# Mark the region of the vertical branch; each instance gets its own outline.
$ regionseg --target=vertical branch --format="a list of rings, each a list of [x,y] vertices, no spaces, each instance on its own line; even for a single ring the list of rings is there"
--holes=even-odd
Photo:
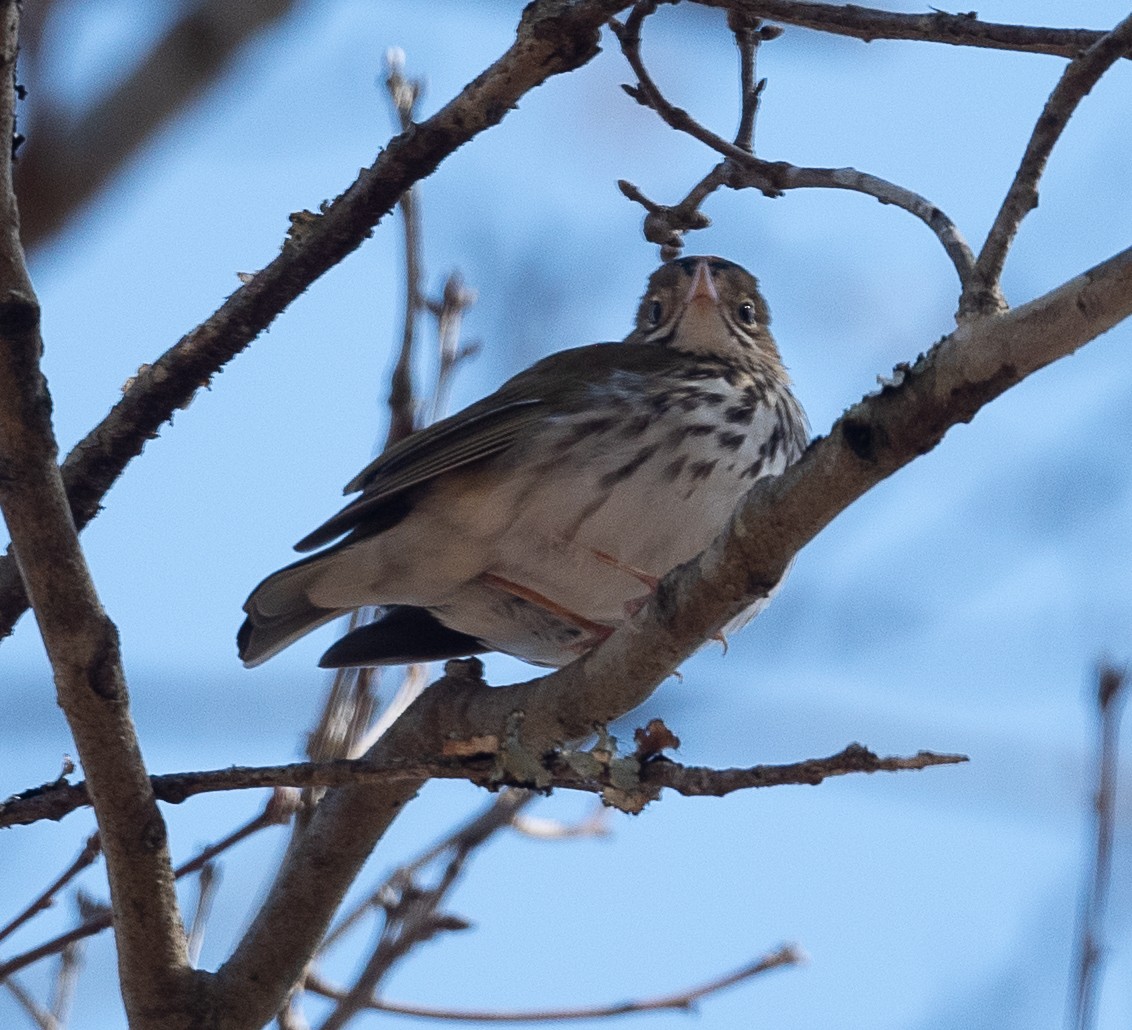
[[[6,153],[0,161],[0,502],[23,579],[53,670],[58,698],[74,736],[98,822],[115,912],[121,986],[132,1026],[145,1027],[158,1000],[165,1011],[175,1011],[187,1002],[191,973],[176,899],[165,828],[146,771],[131,717],[116,628],[103,610],[79,543],[57,461],[57,447],[51,423],[51,399],[39,365],[42,348],[39,305],[29,278],[18,233],[19,219],[13,190],[11,161]],[[15,76],[19,3],[7,0],[0,8],[0,140],[12,140],[15,126]]]
[[[1068,1023],[1072,1030],[1090,1030],[1095,1024],[1095,1011],[1103,957],[1103,921],[1111,875],[1118,762],[1119,725],[1128,677],[1126,670],[1119,670],[1106,663],[1098,671],[1097,711],[1098,715],[1097,777],[1093,800],[1094,832],[1095,844],[1084,887],[1079,920],[1075,983]]]
[[[755,123],[761,95],[767,80],[756,78],[757,49],[762,41],[775,38],[781,34],[781,29],[775,26],[762,27],[760,19],[730,9],[728,13],[728,25],[733,33],[740,55],[740,75],[741,109],[739,126],[734,144],[749,153],[754,153],[753,144]]]
[[[406,284],[405,313],[401,347],[391,379],[389,402],[391,416],[387,447],[413,432],[416,424],[415,398],[412,383],[412,365],[417,316],[424,306],[420,254],[420,219],[417,188],[415,184],[403,193],[398,202],[403,218]],[[412,126],[422,88],[420,80],[409,80],[404,77],[405,54],[399,48],[391,48],[386,55],[388,74],[386,84],[401,131],[407,131]]]

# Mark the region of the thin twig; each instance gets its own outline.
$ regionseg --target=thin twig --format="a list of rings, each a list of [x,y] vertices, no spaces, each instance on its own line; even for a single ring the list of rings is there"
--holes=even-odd
[[[374,1010],[430,1019],[470,1022],[555,1022],[605,1018],[636,1013],[672,1010],[691,1011],[700,1000],[772,970],[804,962],[804,955],[794,946],[788,945],[726,975],[677,993],[607,1005],[553,1010],[534,1010],[517,1012],[450,1010],[413,1005],[371,997],[364,1007]],[[308,989],[329,998],[341,999],[345,993],[317,977],[310,977],[307,984]]]
[[[209,860],[201,866],[198,877],[197,899],[188,933],[188,946],[190,962],[195,968],[198,964],[208,920],[219,884],[220,878],[219,868],[215,861]]]
[[[464,313],[477,299],[476,292],[465,285],[459,272],[453,272],[446,279],[439,305],[435,305],[439,354],[439,361],[431,407],[430,421],[434,422],[445,417],[452,378],[459,363],[477,352],[478,348],[474,345],[462,345],[460,340]]]
[[[71,865],[19,914],[0,930],[0,941],[12,934],[18,928],[37,914],[52,906],[59,891],[96,860],[101,851],[98,834],[94,833],[87,840],[82,850]]]
[[[219,841],[207,847],[173,871],[177,880],[198,871],[220,854],[246,838],[267,827],[280,824],[290,819],[297,803],[295,792],[282,788],[273,791],[272,796],[261,813]],[[50,955],[59,953],[72,943],[101,932],[112,925],[112,914],[109,909],[101,908],[84,919],[80,925],[36,947],[0,963],[0,983],[21,969]]]
[[[1098,732],[1096,762],[1096,784],[1091,807],[1094,820],[1094,846],[1084,885],[1079,919],[1076,967],[1068,1023],[1072,1030],[1091,1030],[1096,1020],[1096,1003],[1103,965],[1103,925],[1110,884],[1115,823],[1115,809],[1119,751],[1119,728],[1129,678],[1126,671],[1105,663],[1098,669],[1096,698]]]
[[[152,776],[153,788],[161,801],[177,804],[202,793],[272,787],[280,789],[405,782],[422,778],[463,779],[485,786],[528,785],[514,774],[498,769],[499,740],[483,740],[466,754],[420,755],[382,765],[366,759],[256,767],[233,766],[219,769]],[[758,765],[746,768],[720,769],[683,765],[665,760],[649,761],[640,767],[642,786],[669,789],[686,796],[723,796],[738,790],[793,784],[816,784],[829,777],[850,774],[921,769],[967,761],[966,756],[922,751],[911,757],[879,757],[856,743],[832,756],[779,765]],[[54,795],[42,790],[26,800],[15,798],[0,806],[0,827],[29,824],[44,819],[58,819],[88,803],[81,784],[64,788]],[[601,794],[613,781],[607,766],[583,773],[572,767],[570,753],[549,752],[540,763],[548,786]]]
[[[58,1028],[64,1028],[69,1020],[73,1000],[82,966],[82,961],[85,941],[76,940],[71,942],[63,948],[53,986],[49,1007]]]
[[[390,446],[412,433],[416,427],[417,406],[412,383],[413,356],[418,314],[424,306],[420,252],[421,227],[417,185],[413,184],[401,196],[397,203],[402,215],[405,271],[405,306],[402,337],[398,358],[391,377],[389,398],[390,424],[386,446]],[[386,55],[388,73],[386,84],[395,117],[402,132],[408,131],[414,120],[423,85],[419,79],[406,79],[404,75],[405,54],[397,48],[391,48]]]
[[[641,55],[641,25],[656,9],[659,0],[645,0],[635,5],[624,24],[610,22],[624,55],[639,80],[635,87],[624,87],[634,99],[656,112],[666,124],[699,140],[725,158],[693,191],[705,195],[722,184],[734,188],[755,188],[768,197],[778,197],[789,189],[808,188],[843,189],[870,195],[882,203],[897,206],[923,221],[935,234],[956,270],[964,295],[978,293],[982,281],[976,274],[975,257],[955,223],[938,207],[915,192],[857,169],[804,167],[763,160],[706,128],[686,111],[667,101],[648,71]],[[667,245],[678,247],[683,229],[703,226],[705,219],[697,226],[688,224],[690,195],[675,210],[648,203],[652,225],[646,217],[646,236],[650,241],[665,240]],[[643,195],[628,183],[621,188],[632,199],[644,202]],[[676,213],[671,224],[662,217],[670,212]]]
[[[19,1004],[40,1030],[61,1030],[52,1012],[38,1003],[27,989],[18,982],[10,978],[3,983]]]
[[[470,856],[498,831],[510,825],[518,812],[536,796],[526,791],[507,791],[491,802],[482,812],[410,863],[393,873],[377,891],[339,925],[326,939],[327,945],[337,939],[361,912],[380,906],[386,916],[382,931],[369,959],[353,985],[344,991],[320,1030],[339,1030],[360,1011],[367,1008],[380,983],[396,963],[415,947],[442,932],[467,928],[465,921],[440,913],[440,907],[461,876]],[[439,879],[433,886],[425,887],[418,882],[419,875],[429,864],[442,859],[444,863]]]
[[[992,226],[977,261],[978,277],[991,288],[997,289],[1008,252],[1023,219],[1038,203],[1038,183],[1052,150],[1077,107],[1108,69],[1132,50],[1132,15],[1130,15],[1068,64],[1047,101],[1031,135],[1019,167]]]

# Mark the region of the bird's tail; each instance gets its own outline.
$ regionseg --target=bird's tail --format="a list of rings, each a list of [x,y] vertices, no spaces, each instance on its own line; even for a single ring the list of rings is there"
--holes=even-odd
[[[263,663],[298,639],[349,610],[337,608],[328,609],[313,605],[309,599],[309,588],[322,571],[318,566],[324,555],[317,555],[281,569],[264,580],[253,591],[243,606],[247,616],[237,635],[238,654],[245,666],[251,668]]]

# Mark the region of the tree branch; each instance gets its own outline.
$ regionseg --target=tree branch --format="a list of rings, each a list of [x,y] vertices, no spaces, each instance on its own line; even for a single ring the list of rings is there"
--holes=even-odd
[[[1129,15],[1110,32],[1103,35],[1068,64],[1046,103],[1033,131],[1018,169],[981,251],[976,266],[979,278],[991,288],[997,289],[1008,251],[1023,219],[1038,203],[1038,183],[1051,152],[1077,106],[1115,62],[1128,55],[1132,44],[1132,15]]]
[[[812,0],[695,0],[705,6],[720,7],[784,24],[853,37],[868,42],[883,39],[916,41],[1043,54],[1072,58],[1104,36],[1103,31],[1038,27],[980,21],[974,14],[952,14],[942,11],[925,14],[905,14],[848,4],[819,3]]]
[[[483,131],[500,122],[524,94],[553,76],[582,66],[596,55],[601,27],[627,0],[538,0],[524,10],[513,45],[436,114],[392,139],[369,169],[317,216],[308,212],[292,217],[293,227],[280,255],[233,293],[217,312],[138,374],[108,415],[70,452],[62,466],[73,519],[80,530],[96,515],[104,495],[124,469],[175,411],[186,406],[199,388],[246,346],[323,273],[358,247],[411,184],[430,175],[445,157]],[[28,605],[11,555],[0,559],[0,637],[7,635]]]
[[[64,872],[21,912],[0,930],[0,941],[9,936],[22,925],[37,914],[51,907],[60,890],[95,861],[101,852],[101,848],[97,832],[90,836],[81,852]]]
[[[690,1012],[700,1000],[775,969],[804,962],[803,954],[795,946],[784,946],[737,970],[702,984],[671,994],[608,1005],[554,1010],[534,1010],[523,1012],[448,1010],[388,1001],[377,997],[369,997],[364,1007],[374,1010],[432,1019],[471,1022],[555,1022],[602,1018],[645,1012],[672,1010]],[[306,988],[327,998],[341,999],[345,993],[318,977],[310,976]]]
[[[649,203],[632,184],[621,184],[622,192],[645,205],[650,214],[645,227],[646,238],[668,247],[678,247],[683,230],[702,227],[709,223],[693,206],[721,184],[735,189],[754,188],[771,197],[781,196],[786,190],[802,188],[844,189],[869,195],[884,204],[896,205],[921,220],[936,235],[956,270],[964,294],[986,295],[983,279],[977,274],[974,254],[956,225],[941,209],[914,192],[873,175],[848,168],[797,167],[786,162],[762,160],[737,143],[733,143],[706,128],[683,109],[668,102],[646,68],[640,51],[642,22],[656,10],[660,0],[643,0],[635,5],[623,26],[615,21],[610,22],[626,58],[638,79],[637,87],[623,87],[638,102],[655,111],[668,126],[692,136],[726,158],[675,209]],[[750,94],[744,74],[744,107]]]
[[[1094,846],[1087,867],[1078,925],[1075,969],[1072,976],[1072,989],[1067,1024],[1073,1030],[1090,1030],[1095,1026],[1097,1001],[1103,961],[1103,925],[1111,877],[1112,857],[1116,819],[1115,813],[1119,749],[1119,729],[1129,678],[1126,670],[1103,663],[1098,671],[1096,781],[1091,807],[1094,824]]]
[[[599,794],[624,784],[623,775],[632,774],[652,794],[665,787],[685,796],[724,796],[737,790],[792,784],[815,785],[830,777],[855,773],[908,770],[967,761],[964,756],[922,751],[911,757],[879,757],[856,743],[829,757],[784,764],[727,769],[687,766],[664,759],[637,762],[635,769],[628,765],[637,755],[588,758],[593,752],[550,751],[538,757],[529,771],[509,770],[501,764],[508,756],[499,739],[482,738],[469,750],[460,745],[454,754],[424,754],[382,761],[373,757],[255,767],[232,766],[216,770],[166,774],[151,776],[154,793],[162,801],[176,805],[203,793],[266,788],[326,788],[371,784],[378,785],[430,779],[462,779],[493,790],[504,786],[570,789]],[[0,808],[0,828],[61,818],[89,804],[84,783],[41,787],[8,800]]]
[[[150,785],[130,715],[116,628],[103,610],[81,550],[64,491],[51,422],[51,400],[39,363],[42,351],[38,303],[28,277],[18,233],[19,218],[12,187],[10,158],[0,161],[0,501],[55,678],[58,699],[71,729],[86,774],[105,856],[111,893],[115,903],[120,979],[127,1012],[137,1028],[153,1025],[154,1008],[185,1012],[193,981],[176,899],[165,827]],[[11,140],[14,132],[18,2],[3,3],[0,55],[0,139]]]

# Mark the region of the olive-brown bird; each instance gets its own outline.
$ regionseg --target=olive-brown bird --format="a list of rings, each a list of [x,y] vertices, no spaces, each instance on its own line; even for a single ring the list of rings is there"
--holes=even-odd
[[[349,633],[328,650],[319,664],[332,667],[424,661],[498,650],[540,665],[563,666],[599,643],[644,602],[664,573],[702,551],[723,528],[754,481],[778,473],[802,454],[808,439],[807,424],[769,329],[770,315],[753,276],[737,265],[716,257],[689,257],[663,264],[650,278],[633,330],[623,342],[586,346],[553,354],[511,379],[492,395],[396,444],[371,463],[345,489],[361,495],[295,546],[299,552],[332,545],[267,577],[249,596],[237,642],[246,666],[258,665],[319,625],[365,605],[381,608],[378,619]],[[766,603],[764,599],[735,621],[741,625]]]

